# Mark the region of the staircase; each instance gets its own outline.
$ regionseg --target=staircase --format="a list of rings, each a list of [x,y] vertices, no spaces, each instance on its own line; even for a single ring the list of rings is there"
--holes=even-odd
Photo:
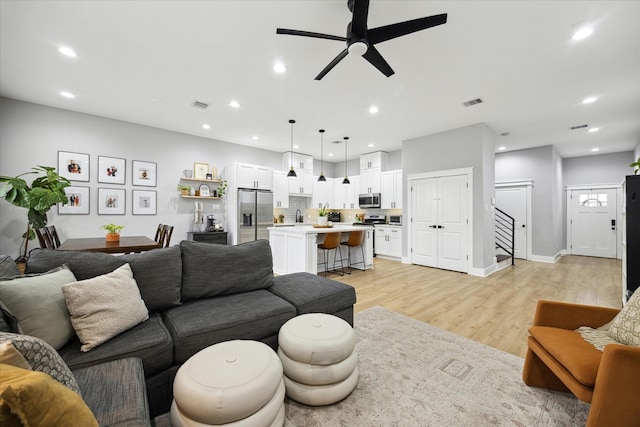
[[[514,246],[515,236],[515,222],[514,218],[498,208],[495,208],[495,233],[496,249],[503,251],[496,256],[498,263],[511,258],[511,265],[515,265],[514,251],[515,252]]]

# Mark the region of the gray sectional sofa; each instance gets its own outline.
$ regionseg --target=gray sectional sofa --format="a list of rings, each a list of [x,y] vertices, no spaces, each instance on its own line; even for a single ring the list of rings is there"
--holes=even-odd
[[[267,240],[263,240],[234,246],[214,245],[196,242],[184,241],[177,246],[140,253],[118,256],[96,253],[36,249],[31,251],[25,273],[44,273],[65,263],[79,281],[109,273],[128,262],[149,313],[149,319],[128,330],[87,352],[80,351],[81,344],[77,336],[57,350],[73,372],[87,373],[81,370],[113,361],[132,358],[142,360],[150,417],[169,411],[172,395],[172,382],[179,366],[199,350],[223,341],[235,339],[259,340],[276,349],[279,328],[288,320],[303,313],[320,312],[336,315],[353,325],[353,309],[356,299],[355,290],[350,286],[308,273],[298,273],[273,277],[271,249]],[[85,381],[84,388],[101,388],[100,381]],[[0,330],[9,331],[10,324],[0,320]]]

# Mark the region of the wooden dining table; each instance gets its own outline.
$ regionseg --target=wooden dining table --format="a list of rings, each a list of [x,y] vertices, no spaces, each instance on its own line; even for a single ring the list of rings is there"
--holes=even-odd
[[[103,237],[87,238],[72,238],[68,239],[59,246],[57,250],[67,250],[110,253],[112,254],[119,253],[124,253],[141,252],[163,247],[151,238],[144,236],[121,236],[119,241],[115,242],[107,242],[104,236]]]

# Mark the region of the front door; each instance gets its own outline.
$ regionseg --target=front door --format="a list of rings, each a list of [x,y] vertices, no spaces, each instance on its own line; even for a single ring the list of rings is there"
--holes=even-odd
[[[616,248],[617,244],[616,233],[616,189],[585,189],[583,190],[571,190],[570,205],[570,212],[571,240],[570,245],[572,254],[600,257],[616,258]]]

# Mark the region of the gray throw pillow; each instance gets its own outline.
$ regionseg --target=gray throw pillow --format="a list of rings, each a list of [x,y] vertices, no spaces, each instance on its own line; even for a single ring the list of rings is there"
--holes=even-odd
[[[15,348],[19,351],[29,364],[32,370],[43,372],[47,374],[76,393],[81,394],[75,378],[71,371],[62,358],[51,346],[44,341],[38,338],[30,336],[11,333],[0,332],[0,344],[6,342],[11,342]]]
[[[65,284],[76,282],[75,275],[64,265],[44,274],[22,276],[6,280],[0,280],[0,308],[6,316],[13,321],[13,331],[37,337],[42,339],[58,350],[75,335],[61,288]]]
[[[14,260],[10,257],[6,255],[0,255],[0,278],[8,278],[20,275],[20,272],[16,265]]]

